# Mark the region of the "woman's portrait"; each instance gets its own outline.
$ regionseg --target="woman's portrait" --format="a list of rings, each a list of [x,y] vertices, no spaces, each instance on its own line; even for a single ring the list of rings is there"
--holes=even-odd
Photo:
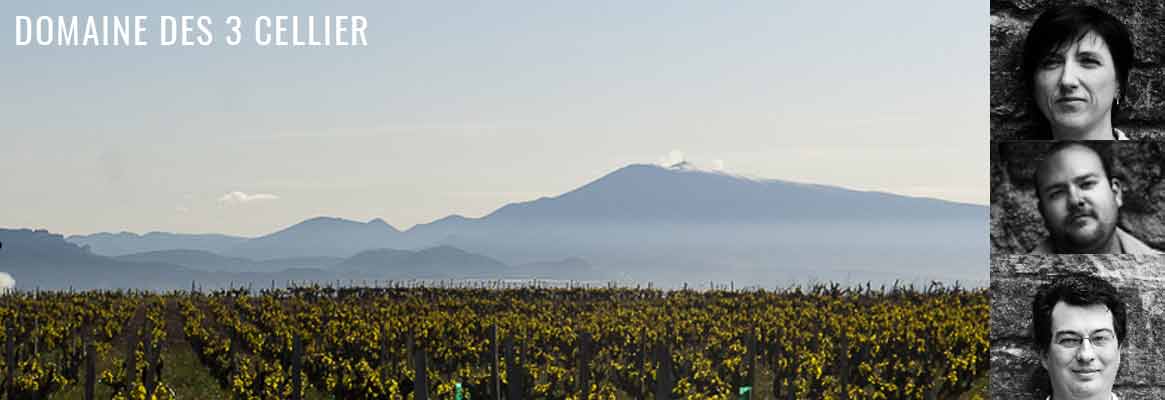
[[[1165,20],[1165,6],[1159,2],[1148,16],[1141,10],[1124,10],[1135,23],[1131,26],[1101,6],[1074,4],[1052,4],[1038,10],[1022,10],[1021,5],[1011,4],[1014,9],[992,2],[992,99],[992,140],[1112,140],[1165,138],[1165,72],[1161,66],[1162,41],[1159,23]],[[1139,35],[1156,36],[1157,43],[1137,40]],[[1145,18],[1155,19],[1157,26],[1146,24]],[[1152,48],[1139,52],[1138,44]],[[1031,18],[1030,25],[1025,23],[1025,18]]]

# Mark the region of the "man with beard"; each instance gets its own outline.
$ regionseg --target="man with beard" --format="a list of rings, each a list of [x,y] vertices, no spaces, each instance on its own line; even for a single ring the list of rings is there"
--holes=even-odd
[[[1119,209],[1123,205],[1122,185],[1119,179],[1113,176],[1111,158],[1082,142],[1063,141],[1056,143],[1039,163],[1036,172],[1036,187],[1039,209],[1050,237],[1033,250],[1031,254],[1095,254],[1099,253],[1116,254],[1162,254],[1118,227]]]
[[[1048,372],[1050,391],[1049,400],[1118,400],[1113,387],[1120,365],[1121,354],[1127,343],[1127,314],[1126,305],[1113,285],[1095,276],[1084,274],[1075,274],[1056,278],[1051,282],[1040,287],[1033,299],[1032,306],[1033,318],[1032,331],[1041,364]]]

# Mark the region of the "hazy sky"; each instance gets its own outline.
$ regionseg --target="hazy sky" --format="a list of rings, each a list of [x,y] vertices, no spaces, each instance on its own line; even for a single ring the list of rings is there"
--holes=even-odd
[[[561,194],[628,164],[660,162],[676,149],[692,162],[750,176],[819,183],[984,204],[988,202],[988,12],[980,2],[837,2],[764,1],[552,1],[442,2],[348,1],[308,6],[281,1],[119,2],[3,2],[0,103],[0,228],[38,228],[66,234],[118,231],[216,232],[249,236],[268,233],[307,218],[324,215],[363,220],[379,217],[402,229],[449,215],[482,216],[507,203]],[[222,40],[221,21],[231,14],[250,20],[260,15],[362,15],[368,19],[368,47],[299,48],[213,45],[209,47],[77,48],[18,47],[15,43],[16,15],[149,15],[206,15],[214,18],[216,40]]]

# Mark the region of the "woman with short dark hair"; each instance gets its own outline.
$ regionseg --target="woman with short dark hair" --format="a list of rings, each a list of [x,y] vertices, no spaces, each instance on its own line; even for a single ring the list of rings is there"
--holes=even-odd
[[[1021,71],[1021,77],[1029,104],[1029,111],[1035,123],[1037,138],[1063,140],[1122,140],[1128,138],[1113,126],[1114,116],[1118,115],[1124,96],[1127,92],[1129,73],[1135,57],[1131,34],[1124,24],[1111,15],[1093,6],[1062,6],[1048,9],[1033,24],[1025,41]]]

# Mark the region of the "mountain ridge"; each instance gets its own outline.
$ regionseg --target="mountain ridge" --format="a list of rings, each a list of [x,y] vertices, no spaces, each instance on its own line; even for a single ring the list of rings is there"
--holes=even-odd
[[[708,274],[702,269],[732,266],[748,269],[747,279],[796,278],[803,264],[810,271],[845,271],[877,269],[869,263],[938,279],[948,276],[970,276],[948,260],[986,251],[986,240],[976,235],[989,214],[986,206],[876,191],[848,189],[836,186],[747,177],[683,166],[674,168],[634,163],[617,169],[562,194],[506,204],[483,216],[474,218],[453,214],[400,231],[379,218],[363,222],[318,215],[261,237],[251,238],[218,253],[225,256],[262,260],[293,257],[349,258],[366,250],[386,248],[412,250],[448,245],[513,266],[579,256],[591,262],[596,269],[632,278],[659,275],[671,279],[686,279]],[[926,265],[944,265],[932,276]],[[872,261],[885,256],[887,261]]]

